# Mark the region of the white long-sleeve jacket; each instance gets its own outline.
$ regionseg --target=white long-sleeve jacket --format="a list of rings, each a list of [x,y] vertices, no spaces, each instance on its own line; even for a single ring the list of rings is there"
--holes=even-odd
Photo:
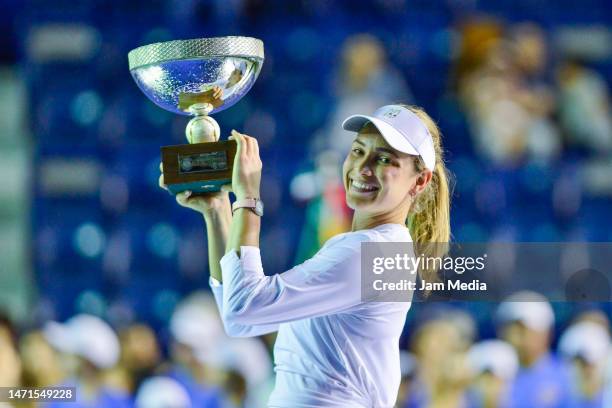
[[[278,331],[274,352],[276,385],[269,402],[269,407],[392,407],[395,403],[400,382],[399,353],[399,339],[411,302],[364,302],[361,298],[361,242],[408,242],[412,251],[412,241],[407,227],[397,224],[384,224],[371,229],[341,234],[330,239],[313,258],[283,273],[267,276],[263,272],[259,248],[246,246],[241,247],[241,258],[232,250],[221,259],[223,285],[211,278],[211,287],[227,332],[231,336],[253,336]]]

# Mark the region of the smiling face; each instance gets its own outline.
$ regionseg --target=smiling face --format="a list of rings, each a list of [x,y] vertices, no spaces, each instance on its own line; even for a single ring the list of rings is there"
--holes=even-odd
[[[358,134],[352,145],[343,165],[343,179],[346,192],[347,205],[361,215],[376,216],[388,216],[398,219],[403,223],[407,216],[411,201],[410,191],[420,192],[431,177],[420,177],[424,174],[417,172],[414,161],[416,157],[395,150],[388,144],[373,125],[367,124]],[[388,222],[396,222],[395,219]]]

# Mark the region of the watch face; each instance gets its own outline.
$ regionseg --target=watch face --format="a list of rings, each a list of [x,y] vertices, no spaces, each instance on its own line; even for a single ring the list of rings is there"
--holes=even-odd
[[[256,203],[255,210],[257,214],[261,216],[262,215],[264,210],[262,201],[257,201]]]

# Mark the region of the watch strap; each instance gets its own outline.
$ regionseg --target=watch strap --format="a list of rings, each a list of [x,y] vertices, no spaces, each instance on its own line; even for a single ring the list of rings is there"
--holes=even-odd
[[[237,209],[242,208],[247,208],[254,212],[257,216],[263,216],[263,204],[261,200],[253,198],[244,198],[246,199],[236,200],[232,205],[232,213],[234,213]]]

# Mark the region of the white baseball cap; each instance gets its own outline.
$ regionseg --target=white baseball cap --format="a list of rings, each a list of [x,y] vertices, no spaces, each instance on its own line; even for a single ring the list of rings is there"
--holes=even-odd
[[[261,341],[255,338],[224,338],[212,344],[212,348],[206,346],[196,349],[195,358],[202,363],[219,369],[226,370],[232,369],[237,371],[246,379],[248,386],[256,386],[269,379],[273,373],[272,363],[267,349]]]
[[[468,360],[473,370],[477,373],[482,373],[487,371],[504,380],[512,380],[515,376],[519,368],[518,358],[515,349],[509,344],[500,340],[486,340],[473,345],[468,352]]]
[[[79,314],[66,321],[64,324],[56,322],[48,322],[44,327],[42,332],[46,340],[55,348],[64,353],[73,354],[84,358],[99,368],[103,369],[112,367],[118,362],[120,355],[120,346],[118,338],[113,329],[104,321],[96,316],[84,314]]]
[[[510,296],[499,305],[496,316],[499,324],[504,324],[512,322],[520,322],[530,329],[541,332],[549,330],[554,325],[554,313],[552,308],[546,297],[538,293],[530,291],[521,291]]]
[[[573,358],[580,357],[590,364],[595,365],[605,362],[610,350],[610,337],[608,331],[598,324],[590,321],[584,321],[571,325],[563,334],[559,342],[559,350],[561,354],[568,358]]]
[[[135,400],[135,408],[190,408],[192,405],[188,392],[180,383],[169,377],[157,376],[146,379],[139,388]]]
[[[207,345],[211,345],[216,343],[217,339],[225,337],[222,323],[219,316],[215,301],[210,293],[202,292],[195,292],[185,299],[177,306],[172,315],[169,326],[170,332],[175,340],[179,342],[195,349]]]
[[[390,146],[399,151],[407,154],[420,156],[429,170],[434,171],[436,159],[434,146],[432,137],[425,125],[417,115],[407,108],[400,105],[386,105],[376,110],[372,116],[364,115],[360,114],[351,116],[344,120],[342,126],[345,130],[357,132],[366,124],[370,122],[376,127]]]

